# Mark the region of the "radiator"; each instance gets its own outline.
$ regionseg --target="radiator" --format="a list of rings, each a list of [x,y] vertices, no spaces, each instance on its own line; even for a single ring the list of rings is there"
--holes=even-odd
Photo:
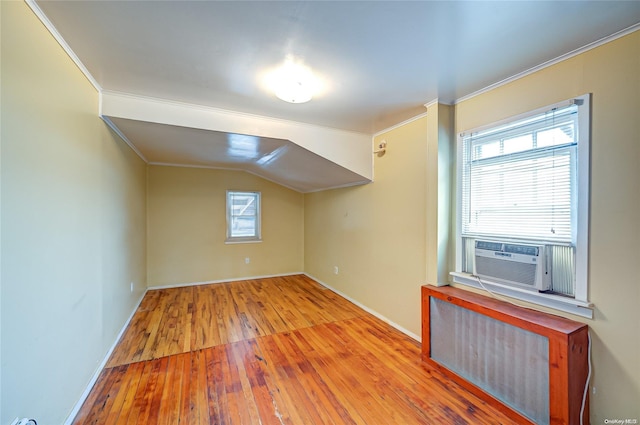
[[[431,305],[431,358],[485,391],[537,424],[549,425],[549,406],[548,339],[533,333],[432,297],[430,301]]]
[[[511,416],[518,422],[546,425],[569,424],[580,424],[580,413],[583,409],[583,424],[589,424],[588,397],[583,408],[583,397],[588,375],[588,327],[584,324],[556,316],[519,307],[487,297],[452,287],[435,287],[427,285],[422,287],[422,353],[424,361],[434,366],[473,393]]]

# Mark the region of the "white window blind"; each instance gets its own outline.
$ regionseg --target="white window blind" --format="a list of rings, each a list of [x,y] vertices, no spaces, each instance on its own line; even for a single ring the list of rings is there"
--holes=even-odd
[[[227,191],[227,242],[260,241],[260,192],[252,192]]]
[[[560,108],[554,108],[544,113],[504,125],[462,136],[462,194],[461,198],[462,206],[461,232],[463,237],[485,237],[547,242],[555,244],[575,244],[575,213],[576,161],[578,137],[577,105],[570,105]]]
[[[535,261],[544,261],[535,273],[544,273],[543,279],[548,279],[550,290],[540,293],[531,288],[523,287],[518,279],[512,283],[498,282],[500,267],[520,270],[519,267],[499,261],[492,266],[499,269],[484,272],[485,281],[495,292],[590,317],[592,313],[584,313],[588,300],[589,186],[590,152],[590,94],[585,95],[460,134],[458,141],[458,157],[456,270],[451,273],[455,282],[480,287],[476,271],[476,241],[488,241],[539,246],[542,257]],[[571,307],[567,299],[573,299],[581,304]]]

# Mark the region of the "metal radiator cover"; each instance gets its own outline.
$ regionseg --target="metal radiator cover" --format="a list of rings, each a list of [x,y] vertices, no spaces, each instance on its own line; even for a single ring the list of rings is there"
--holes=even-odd
[[[430,297],[430,336],[431,358],[498,399],[537,424],[549,424],[549,342],[547,338],[444,301]]]

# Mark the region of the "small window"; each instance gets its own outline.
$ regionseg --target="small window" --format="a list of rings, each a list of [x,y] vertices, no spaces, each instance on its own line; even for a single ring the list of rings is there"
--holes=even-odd
[[[587,303],[588,198],[589,188],[589,95],[558,104],[460,135],[458,154],[458,216],[457,265],[454,280],[460,283],[468,283],[463,274],[479,279],[475,272],[478,242],[492,241],[498,244],[519,244],[540,247],[545,256],[531,261],[544,261],[544,275],[548,281],[545,292],[535,296],[542,297],[563,297]],[[512,263],[491,260],[498,267],[516,270]],[[497,292],[501,292],[500,281],[487,281]],[[519,293],[507,290],[502,292],[512,296]],[[511,256],[499,251],[496,255]]]
[[[227,209],[227,235],[226,242],[232,243],[261,241],[260,218],[260,192],[227,191],[227,197],[226,201]]]

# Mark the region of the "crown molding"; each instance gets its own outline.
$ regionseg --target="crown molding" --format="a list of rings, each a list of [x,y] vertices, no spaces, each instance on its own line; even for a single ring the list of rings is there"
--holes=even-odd
[[[427,109],[436,104],[439,103],[439,98],[436,98],[428,102],[423,105]]]
[[[634,32],[640,30],[640,22],[627,28],[605,37],[562,55],[524,71],[502,80],[488,86],[484,88],[454,100],[453,105],[457,104],[512,82],[546,68],[601,46],[605,44],[625,36]]]
[[[423,117],[427,116],[428,112],[424,112],[420,114],[386,128],[377,132],[372,135],[372,138],[374,138],[388,132],[408,124]],[[436,98],[422,105],[427,109],[436,104],[441,104],[449,106],[454,106],[452,104],[441,102],[439,98]]]
[[[53,24],[39,7],[34,0],[25,0],[25,2],[67,54],[96,90],[100,93],[102,92],[102,88],[84,65],[75,53],[62,37]]]
[[[394,125],[384,129],[377,132],[372,135],[372,139],[390,131],[391,131],[406,125],[412,122],[427,116],[427,112],[424,112],[420,114],[403,121]]]
[[[108,125],[111,130],[115,133],[135,152],[145,163],[149,164],[149,161],[147,159],[137,148],[120,130],[111,120],[110,118],[105,116],[101,116],[102,120]]]

